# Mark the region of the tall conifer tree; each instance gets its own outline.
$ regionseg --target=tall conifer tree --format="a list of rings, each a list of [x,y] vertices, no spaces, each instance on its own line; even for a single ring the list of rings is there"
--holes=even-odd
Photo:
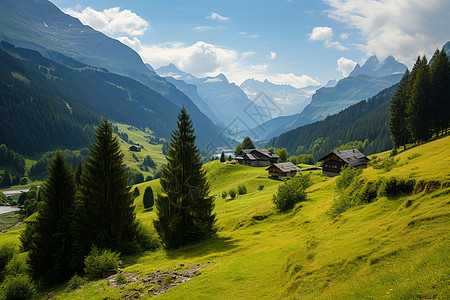
[[[195,144],[196,137],[191,119],[183,107],[178,115],[177,128],[172,134],[168,150],[167,163],[166,167],[162,170],[161,185],[162,189],[165,195],[158,195],[155,203],[157,210],[157,218],[154,222],[155,228],[165,244],[169,248],[175,248],[185,244],[199,239],[212,232],[212,228],[215,221],[215,214],[213,214],[214,205],[214,201],[213,197],[209,196],[209,184],[207,183],[206,174],[202,167],[202,160],[198,149]]]
[[[128,177],[118,139],[113,133],[111,125],[106,119],[96,129],[95,137],[96,141],[91,146],[90,150],[91,154],[84,166],[80,191],[79,205],[77,209],[77,226],[76,231],[77,237],[76,241],[82,257],[88,253],[92,245],[102,248],[107,248],[120,251],[122,243],[130,242],[135,239],[136,227],[134,207],[132,194],[128,185]]]
[[[48,170],[48,176],[40,189],[41,203],[36,220],[32,225],[27,226],[26,230],[34,232],[29,234],[33,236],[29,254],[29,262],[32,272],[34,278],[42,280],[48,283],[62,282],[71,276],[76,271],[72,262],[73,254],[72,222],[74,210],[75,187],[74,178],[71,167],[66,164],[59,149],[56,153]]]
[[[392,97],[390,109],[391,110],[389,126],[395,149],[403,146],[404,148],[410,140],[410,134],[406,127],[407,114],[406,112],[408,97],[408,92],[407,87],[410,73],[407,69],[406,71],[393,97]]]
[[[431,116],[433,132],[436,133],[442,132],[448,128],[450,124],[450,64],[444,49],[440,51],[436,51],[431,67],[431,77],[432,87],[430,100],[431,98]]]

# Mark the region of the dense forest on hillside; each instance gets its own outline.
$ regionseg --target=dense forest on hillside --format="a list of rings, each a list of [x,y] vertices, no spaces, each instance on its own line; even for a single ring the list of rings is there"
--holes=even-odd
[[[91,124],[97,124],[99,120],[98,115],[142,128],[149,127],[158,135],[167,137],[170,131],[169,124],[175,124],[177,107],[159,94],[140,83],[134,80],[85,65],[81,68],[74,69],[69,68],[45,58],[38,52],[21,48],[16,48],[10,44],[2,42],[2,47],[12,55],[2,51],[2,57],[0,61],[2,68],[2,82],[0,89],[5,90],[2,94],[5,99],[6,110],[2,110],[2,134],[6,135],[2,140],[10,148],[20,153],[29,154],[52,149],[51,145],[72,149],[81,148],[88,145],[92,134]],[[26,130],[32,127],[36,132]],[[82,132],[85,137],[81,138]],[[26,137],[21,138],[22,134]]]
[[[398,86],[397,84],[382,91],[373,97],[353,105],[335,115],[328,117],[324,120],[303,126],[285,133],[269,141],[268,145],[277,148],[285,148],[291,155],[296,154],[312,154],[316,161],[332,150],[350,142],[355,142],[363,145],[364,149],[362,149],[366,155],[384,151],[393,147],[392,140],[391,140],[388,126],[390,113],[389,109],[390,105],[390,101]]]

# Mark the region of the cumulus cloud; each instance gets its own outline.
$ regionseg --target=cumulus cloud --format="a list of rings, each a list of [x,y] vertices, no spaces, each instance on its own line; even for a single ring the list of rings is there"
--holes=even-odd
[[[269,58],[270,60],[274,60],[276,58],[277,54],[276,52],[270,51]]]
[[[212,12],[211,15],[206,17],[208,19],[214,20],[218,20],[220,22],[228,21],[230,19],[229,17],[225,17],[218,14],[214,12]]]
[[[348,39],[349,35],[346,33],[342,33],[340,36],[340,38],[344,40]]]
[[[314,27],[312,31],[309,35],[309,39],[312,41],[324,41],[325,46],[328,48],[335,48],[342,51],[348,50],[348,48],[342,45],[340,42],[336,41],[332,41],[333,33],[333,29],[330,27]]]
[[[112,36],[120,35],[139,36],[144,34],[144,32],[151,28],[149,22],[127,9],[120,10],[120,7],[115,7],[98,11],[90,7],[82,8],[79,4],[74,8],[63,9],[64,12],[80,20],[83,24],[88,25],[97,30]]]
[[[199,41],[191,45],[187,45],[183,43],[167,43],[155,45],[143,45],[138,38],[119,37],[118,39],[138,52],[144,61],[150,63],[153,67],[158,68],[161,66],[173,63],[182,70],[198,77],[215,76],[220,73],[226,74],[229,80],[238,84],[249,78],[254,78],[262,81],[266,79],[277,84],[289,84],[299,88],[320,85],[317,81],[307,75],[297,75],[292,73],[270,74],[268,64],[263,64],[253,65],[246,63],[245,59],[257,53],[250,51],[240,53],[235,50]]]
[[[364,41],[359,47],[369,55],[375,54],[380,57],[392,55],[404,63],[411,65],[418,54],[432,54],[436,47],[442,47],[449,39],[448,30],[450,23],[448,16],[450,9],[450,0],[432,0],[428,1],[416,0],[387,0],[383,1],[373,0],[324,0],[331,7],[327,12],[329,17],[357,29],[361,35]]]
[[[310,35],[310,40],[315,41],[322,41],[329,40],[332,38],[333,34],[333,29],[329,27],[314,27],[311,34]]]
[[[337,60],[338,67],[337,70],[341,72],[342,72],[343,77],[347,77],[351,72],[353,70],[357,63],[349,59],[342,57]]]

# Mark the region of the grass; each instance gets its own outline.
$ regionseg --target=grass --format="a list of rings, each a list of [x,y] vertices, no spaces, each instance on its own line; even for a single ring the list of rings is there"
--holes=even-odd
[[[195,264],[209,264],[199,271],[200,275],[156,297],[160,299],[250,299],[265,298],[312,299],[448,299],[450,295],[450,247],[449,231],[450,227],[450,185],[394,199],[381,197],[371,204],[354,207],[334,219],[327,213],[336,197],[334,185],[336,179],[322,176],[319,171],[311,171],[312,186],[307,189],[308,200],[297,205],[286,213],[277,213],[271,199],[281,181],[269,180],[265,168],[254,168],[238,165],[225,165],[215,161],[204,165],[214,195],[242,184],[246,185],[248,193],[232,201],[216,197],[217,235],[198,244],[186,246],[176,250],[149,252],[123,258],[122,270],[128,272],[138,272],[143,275],[160,270],[179,269],[182,262],[186,268]],[[428,181],[435,180],[444,183],[449,181],[450,136],[406,151],[398,155],[399,161],[390,171],[368,167],[361,175],[368,178],[396,176]],[[114,299],[121,297],[128,291],[110,287],[105,279],[88,283],[77,291],[66,291],[62,288],[52,291],[52,297],[62,299],[103,299],[107,297]],[[156,213],[152,210],[143,210],[142,196],[146,186],[151,186],[156,196],[160,189],[158,179],[137,185],[141,194],[135,201],[137,218],[150,227]],[[0,242],[17,239],[18,228],[0,235]],[[139,289],[146,292],[146,288],[139,284]],[[259,185],[264,185],[264,190],[258,191]],[[148,293],[144,293],[143,298],[150,298]]]

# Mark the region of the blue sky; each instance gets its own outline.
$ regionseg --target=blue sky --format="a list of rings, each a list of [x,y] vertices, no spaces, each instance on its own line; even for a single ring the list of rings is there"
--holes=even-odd
[[[418,53],[431,55],[434,50],[450,39],[448,32],[450,25],[447,14],[450,10],[450,0],[383,0],[335,0],[313,1],[307,0],[275,1],[172,1],[152,1],[54,0],[53,3],[66,12],[79,18],[82,22],[119,40],[136,50],[145,61],[156,67],[172,62],[184,71],[200,76],[213,76],[223,72],[232,82],[239,84],[244,80],[253,77],[260,80],[267,78],[272,82],[291,84],[297,87],[324,84],[330,79],[340,79],[350,71],[356,62],[360,63],[375,53],[380,59],[392,55],[410,67]]]

